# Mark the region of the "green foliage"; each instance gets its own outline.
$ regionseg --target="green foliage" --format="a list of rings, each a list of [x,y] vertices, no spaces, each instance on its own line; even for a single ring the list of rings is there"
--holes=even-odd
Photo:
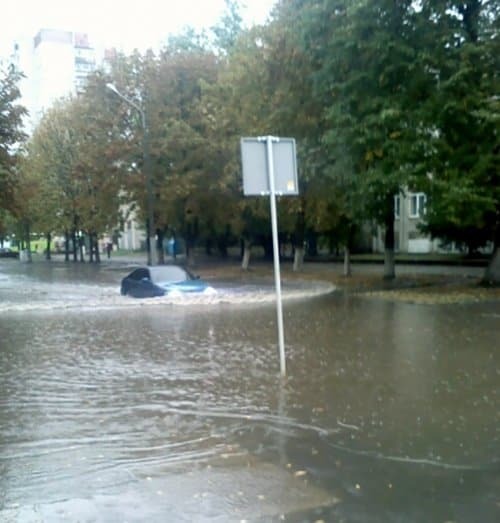
[[[82,230],[92,234],[101,233],[114,227],[119,222],[119,211],[121,183],[119,174],[117,148],[113,138],[113,117],[107,106],[102,78],[95,77],[86,94],[79,97],[59,101],[44,116],[28,144],[27,155],[22,164],[18,198],[23,210],[23,216],[38,230],[43,233]]]
[[[1,216],[7,211],[17,213],[14,198],[16,187],[16,162],[20,145],[25,140],[25,135],[22,131],[22,118],[27,112],[25,108],[17,103],[20,96],[18,84],[22,76],[12,65],[4,66],[0,62],[0,213],[0,227],[1,225]]]
[[[238,139],[243,136],[294,136],[297,141],[301,197],[279,201],[281,233],[303,239],[305,232],[335,237],[338,244],[349,245],[356,227],[367,220],[389,227],[393,222],[393,196],[407,190],[427,192],[426,230],[433,235],[479,245],[499,234],[498,128],[499,116],[498,83],[498,4],[490,1],[412,0],[282,0],[277,4],[270,24],[243,31],[238,2],[227,0],[225,17],[212,29],[215,39],[189,29],[170,39],[161,53],[118,55],[107,72],[94,76],[83,96],[60,103],[49,111],[31,140],[17,189],[25,214],[44,230],[74,226],[76,216],[80,226],[94,232],[112,228],[132,209],[137,209],[139,220],[146,221],[146,190],[144,162],[144,116],[147,123],[153,175],[155,225],[161,234],[174,231],[195,240],[222,244],[237,235],[251,242],[265,241],[263,231],[268,229],[269,212],[267,199],[243,198]],[[0,159],[0,183],[14,188],[10,151]],[[137,107],[125,102],[104,87],[110,81]],[[33,188],[44,197],[41,210],[29,204]],[[11,111],[10,128],[16,130],[22,110]],[[5,151],[21,138],[14,133],[4,144]],[[10,103],[17,97],[12,78]]]
[[[230,52],[235,46],[238,38],[242,32],[242,20],[240,3],[236,0],[225,0],[226,10],[219,22],[214,26],[211,29],[215,37],[215,47],[220,51],[226,53]]]
[[[500,205],[499,152],[500,148],[498,126],[500,119],[498,88],[499,55],[498,50],[498,6],[477,0],[463,3],[444,5],[433,2],[424,2],[423,17],[435,20],[428,28],[428,41],[439,39],[443,44],[429,60],[429,70],[434,76],[434,88],[422,111],[422,128],[429,130],[425,144],[426,174],[420,176],[420,182],[429,195],[427,216],[425,230],[434,236],[465,243],[473,250],[494,238],[500,226]]]

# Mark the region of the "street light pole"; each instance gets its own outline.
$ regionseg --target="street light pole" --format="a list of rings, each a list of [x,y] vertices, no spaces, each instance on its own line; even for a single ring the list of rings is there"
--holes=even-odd
[[[107,83],[106,87],[127,103],[138,111],[141,117],[141,122],[143,129],[143,138],[142,142],[143,152],[143,163],[146,182],[146,188],[147,198],[146,202],[147,212],[147,222],[146,226],[147,242],[147,265],[153,265],[153,252],[156,248],[155,243],[154,208],[152,169],[150,151],[150,137],[148,124],[145,110],[133,101],[124,95],[111,83]]]
[[[147,215],[148,253],[148,258],[147,263],[150,267],[154,264],[153,259],[153,254],[156,250],[156,244],[154,221],[154,211],[153,188],[152,171],[150,151],[150,139],[148,123],[147,123],[145,111],[142,111],[143,135],[143,157],[146,180],[147,204]]]

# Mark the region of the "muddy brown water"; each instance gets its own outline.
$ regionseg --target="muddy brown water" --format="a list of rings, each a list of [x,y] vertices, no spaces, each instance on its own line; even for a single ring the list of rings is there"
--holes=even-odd
[[[500,313],[498,302],[461,305],[415,305],[348,295],[316,281],[283,285],[287,380],[280,380],[273,288],[267,284],[235,285],[212,281],[216,295],[137,300],[119,296],[118,284],[127,269],[38,263],[27,266],[8,260],[0,261],[0,520],[17,522],[270,521],[491,522],[500,520],[500,447],[499,443]]]

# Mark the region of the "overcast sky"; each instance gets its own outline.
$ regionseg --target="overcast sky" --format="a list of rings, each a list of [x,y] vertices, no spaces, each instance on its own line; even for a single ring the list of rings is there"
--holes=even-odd
[[[0,24],[0,57],[10,52],[14,41],[33,37],[40,28],[64,29],[74,31],[87,32],[92,42],[98,45],[119,47],[127,52],[135,48],[143,50],[149,47],[157,47],[168,34],[177,33],[188,24],[198,29],[214,25],[223,13],[225,4],[223,0],[27,0],[8,0],[3,2],[1,8],[2,16]],[[243,0],[243,13],[246,25],[264,22],[276,0]]]

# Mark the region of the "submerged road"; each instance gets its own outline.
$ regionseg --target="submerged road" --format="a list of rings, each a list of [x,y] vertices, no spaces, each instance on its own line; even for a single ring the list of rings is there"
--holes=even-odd
[[[340,293],[318,283],[284,284],[284,314],[288,378],[280,381],[272,284],[230,285],[220,282],[217,299],[135,300],[119,296],[118,284],[127,269],[113,261],[100,267],[37,263],[25,266],[14,260],[0,260],[0,521],[20,522],[294,521],[415,522],[427,521],[496,522],[500,517],[499,394],[500,354],[497,349],[500,318],[498,303],[475,303],[464,305],[415,305]]]

